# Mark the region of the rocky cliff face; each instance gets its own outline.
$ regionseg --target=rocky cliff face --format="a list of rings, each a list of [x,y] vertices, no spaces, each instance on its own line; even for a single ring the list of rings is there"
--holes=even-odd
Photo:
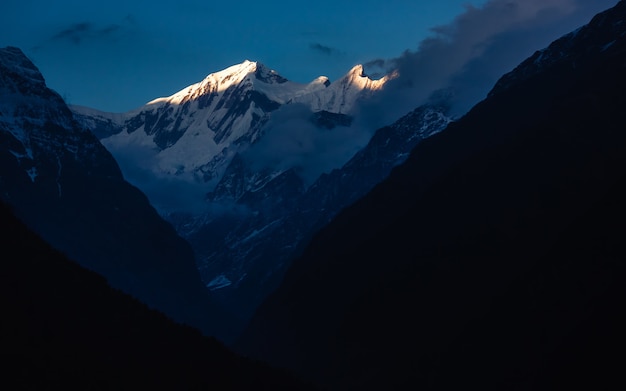
[[[143,193],[125,181],[115,160],[94,135],[74,120],[72,113],[58,94],[47,88],[41,74],[18,48],[0,49],[0,197],[13,208],[19,218],[51,244],[86,267],[105,276],[112,286],[131,294],[149,305],[166,313],[177,321],[187,323],[201,329],[206,333],[226,337],[230,317],[210,301],[196,268],[192,249],[157,213]]]

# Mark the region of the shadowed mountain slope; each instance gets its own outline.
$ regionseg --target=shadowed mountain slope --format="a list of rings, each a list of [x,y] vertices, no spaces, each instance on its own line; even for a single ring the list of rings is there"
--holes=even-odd
[[[159,312],[152,310],[135,299],[109,286],[102,277],[81,267],[50,246],[18,220],[3,202],[0,206],[0,227],[3,233],[0,237],[2,249],[0,299],[3,311],[1,334],[4,382],[20,389],[77,389],[103,390],[158,389],[291,390],[310,389],[287,372],[276,370],[264,364],[237,356],[213,338],[204,337],[195,329],[175,323]]]
[[[49,242],[85,267],[103,275],[111,285],[166,313],[177,321],[192,325],[207,334],[225,338],[232,337],[231,319],[227,313],[212,302],[200,279],[191,246],[176,233],[173,227],[159,216],[144,194],[125,180],[114,158],[91,133],[77,123],[61,97],[46,86],[44,78],[36,67],[17,47],[0,48],[0,199],[11,206],[18,217]]]
[[[620,356],[626,344],[623,334],[626,303],[626,250],[623,244],[626,182],[626,2],[596,16],[588,25],[558,40],[501,79],[488,98],[442,132],[418,144],[405,164],[394,170],[389,178],[321,230],[288,272],[282,286],[262,305],[237,346],[243,351],[297,371],[333,389],[512,389],[623,388],[620,366],[625,362]]]

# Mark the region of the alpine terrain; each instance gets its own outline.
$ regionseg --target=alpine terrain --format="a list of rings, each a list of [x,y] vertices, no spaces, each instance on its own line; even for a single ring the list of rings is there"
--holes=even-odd
[[[335,83],[322,76],[307,84],[292,83],[260,63],[246,61],[213,74],[169,97],[157,99],[131,112],[119,114],[105,113],[83,107],[72,107],[75,118],[96,135],[121,164],[127,178],[145,191],[160,212],[194,248],[200,273],[206,286],[242,319],[248,318],[260,303],[277,285],[291,260],[316,229],[324,225],[340,210],[362,196],[408,156],[408,152],[421,140],[443,129],[450,121],[444,93],[396,122],[375,132],[359,123],[359,114],[363,103],[379,91],[394,74],[373,81],[365,74],[362,66],[356,66]]]
[[[176,320],[197,327],[207,334],[227,338],[233,335],[231,317],[210,299],[207,291],[202,284],[195,263],[193,251],[187,242],[178,235],[171,225],[161,218],[143,193],[125,181],[115,160],[95,136],[74,120],[72,113],[57,93],[47,88],[43,76],[28,58],[17,47],[0,48],[0,199],[11,207],[16,215],[45,240],[87,268],[102,274],[113,287],[128,293]]]
[[[387,390],[392,389],[454,390],[472,388],[496,390],[621,389],[626,385],[623,376],[626,318],[626,254],[624,245],[626,202],[626,2],[620,1],[616,6],[595,16],[589,23],[532,55],[495,84],[488,97],[444,130],[419,143],[404,162],[363,198],[345,209],[317,233],[288,270],[279,288],[261,305],[237,345],[241,351],[302,374],[329,389]]]

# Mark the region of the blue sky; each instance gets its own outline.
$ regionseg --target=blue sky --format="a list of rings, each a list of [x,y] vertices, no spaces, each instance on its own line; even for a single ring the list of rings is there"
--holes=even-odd
[[[3,0],[0,10],[0,46],[16,46],[21,48],[41,70],[49,86],[65,97],[68,102],[116,112],[131,110],[157,97],[169,95],[202,79],[208,74],[248,59],[262,62],[288,79],[298,82],[307,82],[323,74],[335,81],[354,65],[375,60],[402,59],[421,50],[424,39],[454,40],[461,42],[468,36],[475,38],[470,44],[479,47],[497,35],[505,33],[508,26],[520,29],[541,20],[546,36],[536,42],[550,42],[554,37],[548,35],[564,33],[586,21],[594,14],[615,4],[618,0],[447,0],[427,1],[405,0],[363,0],[359,1],[325,0],[308,3],[244,0],[223,2],[186,0],[170,1],[137,1],[111,0],[107,2],[22,0]],[[457,57],[450,49],[450,62],[458,61]],[[503,19],[502,12],[509,12],[516,16]]]

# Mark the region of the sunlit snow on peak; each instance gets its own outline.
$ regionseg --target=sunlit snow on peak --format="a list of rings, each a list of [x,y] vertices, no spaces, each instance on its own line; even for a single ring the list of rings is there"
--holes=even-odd
[[[207,92],[214,93],[219,93],[224,91],[231,86],[241,83],[247,76],[254,73],[257,68],[257,63],[247,60],[243,62],[229,67],[221,71],[209,74],[204,80],[189,86],[170,96],[158,98],[147,103],[147,105],[152,105],[164,102],[179,104],[191,98],[197,97],[202,94]]]

